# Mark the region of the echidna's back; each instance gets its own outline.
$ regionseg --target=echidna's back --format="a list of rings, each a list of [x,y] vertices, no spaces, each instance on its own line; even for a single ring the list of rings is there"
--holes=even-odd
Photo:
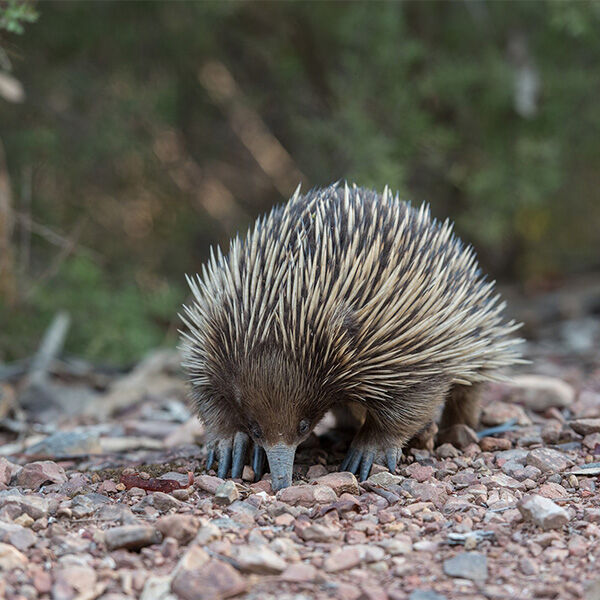
[[[280,210],[281,223],[294,223],[297,234],[290,239],[290,255],[294,255],[291,271],[299,267],[298,254],[303,254],[301,265],[313,264],[299,297],[316,296],[309,288],[319,287],[318,301],[320,305],[342,304],[352,311],[355,325],[356,358],[353,368],[376,386],[375,376],[379,381],[401,377],[406,385],[443,372],[458,382],[472,382],[489,378],[494,370],[514,362],[518,356],[513,339],[509,335],[516,327],[513,322],[504,323],[501,315],[503,307],[493,293],[493,282],[489,282],[481,275],[473,251],[452,234],[451,225],[432,219],[427,205],[416,209],[386,191],[381,195],[372,190],[336,185],[297,197]]]

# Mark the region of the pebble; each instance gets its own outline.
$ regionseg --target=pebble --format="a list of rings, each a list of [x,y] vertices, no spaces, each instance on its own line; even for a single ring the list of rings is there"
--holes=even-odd
[[[483,581],[487,579],[488,573],[487,559],[485,555],[477,552],[462,552],[454,557],[444,561],[443,565],[443,569],[446,574],[452,577],[457,577],[477,581]]]
[[[362,560],[362,552],[356,546],[334,551],[325,558],[324,565],[325,572],[336,572],[350,569],[360,564]]]
[[[527,457],[527,464],[536,467],[542,471],[542,473],[563,473],[572,462],[563,454],[555,450],[548,448],[537,448],[530,451]]]
[[[333,489],[328,486],[322,485],[310,485],[295,485],[281,490],[277,493],[277,497],[280,501],[294,506],[298,505],[308,507],[318,504],[328,504],[337,501],[337,496]]]
[[[214,476],[208,475],[200,475],[195,478],[194,485],[200,489],[209,493],[213,494],[217,491],[218,487],[224,483],[223,479]]]
[[[12,545],[0,542],[0,572],[11,572],[17,569],[25,569],[27,565],[28,561],[26,556],[14,547]]]
[[[538,488],[537,492],[540,495],[550,499],[563,498],[568,496],[566,489],[561,485],[557,483],[551,482],[546,482]]]
[[[166,600],[170,597],[171,583],[171,576],[153,576],[146,579],[140,596],[140,600]]]
[[[583,446],[590,450],[595,451],[597,446],[600,446],[600,433],[592,433],[585,436],[582,442]]]
[[[409,595],[409,600],[446,600],[446,597],[438,593],[433,590],[427,589],[419,589],[414,591]]]
[[[18,465],[13,464],[4,457],[0,457],[0,484],[8,486],[10,483],[13,474],[19,469]]]
[[[320,477],[324,476],[328,474],[328,470],[325,466],[320,464],[316,464],[309,467],[306,475],[309,480],[312,481]]]
[[[156,529],[165,537],[170,537],[174,538],[182,545],[188,544],[197,534],[199,527],[199,522],[196,516],[184,514],[176,514],[160,517],[156,523]]]
[[[408,476],[414,479],[419,482],[423,482],[427,481],[433,477],[434,471],[433,467],[429,466],[425,466],[416,462],[406,467],[406,472]]]
[[[537,412],[543,412],[552,407],[563,408],[572,404],[575,397],[575,390],[570,385],[558,378],[541,375],[520,375],[513,378],[511,382],[510,397],[512,401],[524,404],[529,408]]]
[[[300,521],[296,523],[295,531],[298,536],[305,541],[324,542],[329,542],[342,538],[342,532],[338,530],[328,527],[318,523],[314,523]]]
[[[297,563],[288,566],[281,574],[281,579],[290,582],[309,582],[314,581],[317,577],[318,571],[313,565],[301,563]]]
[[[409,536],[395,536],[394,538],[390,538],[379,541],[377,544],[392,556],[396,556],[408,554],[413,551],[413,545]]]
[[[230,481],[226,481],[219,485],[215,491],[215,501],[218,505],[223,506],[227,506],[231,504],[240,498],[239,490],[236,485],[233,481],[229,480]]]
[[[67,478],[64,469],[52,461],[39,461],[25,464],[22,469],[17,473],[16,480],[17,485],[27,489],[35,490],[39,489],[42,485],[49,483],[56,483],[61,484],[66,482]]]
[[[478,436],[474,430],[466,425],[462,424],[457,424],[440,431],[438,435],[439,441],[443,443],[450,443],[455,447],[462,450],[466,449],[471,444],[477,444],[478,440]]]
[[[508,450],[512,447],[512,443],[509,439],[503,438],[496,438],[487,436],[479,440],[479,445],[482,451],[485,452],[504,451]]]
[[[71,565],[54,570],[54,584],[53,589],[68,590],[69,588],[81,594],[88,593],[93,589],[97,579],[96,573],[93,568],[83,565]],[[57,593],[53,593],[53,597],[57,597]]]
[[[196,543],[202,545],[206,545],[212,541],[220,539],[222,535],[221,531],[218,526],[213,523],[209,522],[201,526],[196,536]]]
[[[460,452],[450,443],[443,443],[437,448],[436,453],[438,457],[444,459],[455,458],[459,456]]]
[[[125,525],[108,529],[105,533],[105,540],[108,550],[114,550],[122,548],[129,550],[138,550],[146,546],[160,543],[162,536],[160,532],[152,526],[144,525]]]
[[[19,525],[18,523],[0,521],[0,542],[6,542],[11,544],[19,550],[24,551],[35,545],[37,541],[37,537],[31,530]]]
[[[384,471],[370,476],[367,480],[367,482],[373,485],[381,487],[387,489],[393,488],[400,485],[404,481],[404,477],[392,474],[388,471]]]
[[[577,433],[584,436],[594,433],[600,433],[600,418],[586,418],[574,420],[569,422],[570,427]]]
[[[267,575],[280,573],[286,569],[287,563],[276,553],[265,546],[259,545],[247,545],[245,546],[237,546],[235,552],[234,557],[237,564],[236,565],[241,571],[250,573]]]
[[[551,499],[535,494],[533,495],[524,497],[518,504],[519,510],[525,519],[532,521],[545,530],[561,528],[569,522],[569,516],[566,510],[554,503]]]
[[[171,590],[182,600],[200,600],[232,597],[242,593],[247,590],[247,584],[244,578],[230,565],[220,560],[212,559],[201,565],[194,565],[178,568],[171,585]]]
[[[512,404],[498,401],[494,401],[483,408],[481,415],[480,420],[483,425],[491,427],[495,426],[502,425],[508,421],[515,419],[517,424],[521,426],[528,426],[532,424],[531,420],[524,411],[523,407],[516,404]]]
[[[40,495],[34,494],[23,494],[17,490],[5,490],[0,492],[0,508],[7,506],[12,506],[16,507],[20,514],[25,513],[34,519],[38,519],[46,517],[50,514],[55,512],[57,508],[57,502]]]
[[[92,431],[60,431],[50,435],[41,441],[27,448],[25,454],[38,457],[58,458],[79,455],[93,454],[102,452],[99,434]]]
[[[351,472],[334,472],[317,478],[315,481],[316,484],[327,486],[333,490],[337,495],[341,495],[342,493],[359,494],[359,486],[356,478]]]

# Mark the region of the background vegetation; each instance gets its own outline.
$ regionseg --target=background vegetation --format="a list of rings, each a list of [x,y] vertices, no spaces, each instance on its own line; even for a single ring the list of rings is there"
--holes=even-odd
[[[55,311],[66,308],[73,318],[67,350],[97,360],[128,364],[156,344],[175,342],[177,308],[186,296],[182,274],[197,271],[213,243],[222,243],[272,205],[284,200],[301,178],[304,189],[344,178],[381,189],[387,183],[413,202],[430,201],[434,215],[455,218],[460,235],[475,245],[483,264],[494,276],[534,287],[556,281],[568,273],[600,267],[600,3],[524,2],[350,2],[194,2],[40,2],[0,2],[0,139],[6,156],[0,163],[0,361],[29,356]]]

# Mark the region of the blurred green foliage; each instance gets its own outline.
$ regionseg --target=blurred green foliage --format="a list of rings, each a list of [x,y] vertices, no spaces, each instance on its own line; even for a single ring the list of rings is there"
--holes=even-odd
[[[5,30],[11,33],[21,34],[24,30],[23,23],[32,23],[37,19],[38,15],[31,1],[23,0],[2,0],[0,3],[0,30]]]
[[[39,19],[18,38],[9,37],[5,47],[28,97],[23,104],[0,103],[0,128],[13,187],[15,211],[68,237],[79,225],[83,229],[77,244],[93,251],[68,254],[55,274],[35,284],[61,250],[17,222],[15,233],[22,300],[18,307],[0,310],[0,360],[30,354],[54,311],[65,307],[75,317],[67,349],[97,359],[129,362],[176,330],[178,305],[185,299],[183,272],[197,272],[211,244],[223,242],[271,205],[284,200],[234,132],[228,118],[201,85],[197,76],[204,62],[217,59],[229,68],[246,106],[257,113],[306,176],[305,187],[345,179],[381,189],[386,183],[414,202],[429,201],[436,216],[454,218],[459,235],[475,245],[484,267],[495,276],[531,283],[599,266],[600,190],[600,2],[381,2],[200,3],[138,2],[38,3]],[[233,198],[238,210],[231,219],[218,219],[197,196],[205,177],[215,177]]]

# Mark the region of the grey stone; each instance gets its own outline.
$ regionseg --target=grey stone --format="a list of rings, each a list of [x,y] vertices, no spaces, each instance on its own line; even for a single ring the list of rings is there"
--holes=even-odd
[[[445,560],[443,564],[443,569],[446,574],[452,577],[456,577],[479,581],[483,581],[487,579],[488,574],[487,559],[485,555],[477,552],[463,552],[450,559]]]

